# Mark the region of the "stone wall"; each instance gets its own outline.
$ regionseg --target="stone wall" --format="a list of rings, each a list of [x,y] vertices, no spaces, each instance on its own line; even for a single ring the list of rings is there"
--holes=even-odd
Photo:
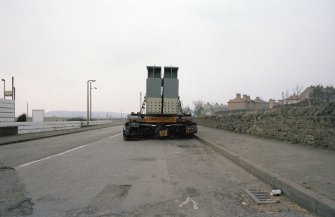
[[[335,102],[319,105],[321,106],[303,107],[284,107],[266,111],[255,111],[229,112],[215,116],[205,117],[195,117],[194,121],[201,125],[228,130],[233,132],[273,139],[288,141],[292,143],[297,143],[332,149],[335,150]]]

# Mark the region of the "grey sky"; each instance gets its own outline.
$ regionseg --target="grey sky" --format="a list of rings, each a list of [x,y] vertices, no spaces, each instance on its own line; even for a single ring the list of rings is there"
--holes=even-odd
[[[56,0],[52,1],[38,0],[0,0],[0,78],[5,78],[8,84],[12,76],[15,76],[17,93],[17,115],[26,111],[26,102],[29,102],[31,108],[49,110],[86,110],[86,80],[95,78],[98,89],[93,91],[93,109],[101,111],[138,111],[140,91],[145,92],[146,65],[168,65],[179,66],[180,95],[184,105],[191,105],[194,100],[225,103],[237,93],[245,93],[254,98],[258,96],[266,100],[270,98],[281,99],[281,91],[290,90],[298,84],[308,86],[312,84],[335,85],[335,0],[201,0],[185,1],[169,0],[165,1],[153,0],[76,0]],[[0,87],[3,91],[2,82]]]

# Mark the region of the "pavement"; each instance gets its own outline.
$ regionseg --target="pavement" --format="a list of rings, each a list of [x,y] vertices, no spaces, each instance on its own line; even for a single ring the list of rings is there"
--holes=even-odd
[[[99,129],[108,127],[112,126],[121,125],[118,123],[112,123],[110,124],[104,124],[98,125],[86,126],[79,128],[54,131],[50,131],[34,133],[15,135],[0,137],[0,146],[15,143],[28,141],[45,138],[57,136],[64,135],[81,132],[91,130]]]
[[[238,134],[219,129],[210,128],[202,126],[198,126],[198,131],[197,138],[201,141],[253,174],[269,184],[274,188],[279,188],[288,197],[311,212],[320,216],[335,216],[335,172],[334,168],[335,162],[335,152],[329,150],[298,144],[292,144],[274,140],[268,140],[245,135]]]

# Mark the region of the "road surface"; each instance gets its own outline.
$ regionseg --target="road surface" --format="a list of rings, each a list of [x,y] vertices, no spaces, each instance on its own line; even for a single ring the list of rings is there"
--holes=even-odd
[[[229,217],[244,216],[300,216],[309,217],[313,215],[291,202],[283,196],[279,197],[280,203],[261,205],[256,205],[243,190],[254,188],[269,191],[270,187],[231,162],[194,139],[170,140],[155,140],[123,141],[121,133],[121,126],[107,128],[9,145],[0,147],[0,216],[78,216],[82,217],[91,216],[151,216],[155,217],[172,216],[184,217],[189,216],[225,216]]]

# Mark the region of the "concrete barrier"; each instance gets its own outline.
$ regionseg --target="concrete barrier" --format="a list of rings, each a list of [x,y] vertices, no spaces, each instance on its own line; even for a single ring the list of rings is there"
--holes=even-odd
[[[23,134],[40,132],[53,131],[78,128],[82,127],[79,121],[71,121],[69,122],[43,122],[39,123],[29,122],[12,122],[0,123],[0,129],[13,128],[17,128],[17,134]],[[8,135],[14,135],[12,134],[5,134]]]
[[[81,125],[79,121],[73,121],[75,122],[69,121],[71,122],[48,122],[36,123],[22,124],[18,126],[18,134],[23,134],[40,132],[53,131],[61,130],[72,129],[81,128]]]
[[[75,129],[80,128],[84,126],[86,126],[87,122],[83,121],[55,121],[53,122],[0,122],[0,135],[3,136],[22,134],[36,133],[41,132],[56,131],[60,130]],[[107,125],[111,124],[116,125],[120,125],[124,123],[124,119],[114,119],[112,120],[90,121],[90,126],[101,125]]]

